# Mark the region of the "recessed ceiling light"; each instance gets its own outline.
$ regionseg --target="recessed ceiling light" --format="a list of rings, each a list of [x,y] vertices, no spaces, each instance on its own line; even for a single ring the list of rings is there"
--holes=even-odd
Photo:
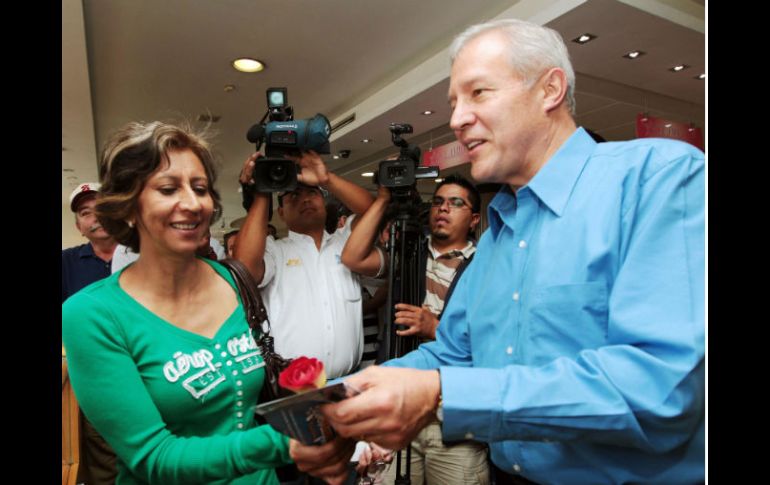
[[[702,73],[697,76],[695,76],[695,79],[701,80],[705,80],[706,76],[706,74],[704,73]]]
[[[227,92],[231,92],[235,90],[237,86],[230,84],[224,86],[224,91]]]
[[[593,40],[598,37],[597,36],[589,33],[585,33],[574,39],[571,41],[579,44],[584,44],[592,40]]]
[[[439,183],[443,181],[445,179],[441,178],[436,178],[435,181],[435,183]]]
[[[623,55],[624,58],[633,59],[635,59],[646,54],[644,53],[646,52],[635,50],[627,53]]]
[[[255,59],[249,58],[239,58],[232,62],[233,67],[238,71],[250,73],[262,71],[266,66],[260,61]]]
[[[666,128],[670,128],[672,125],[671,123],[667,123],[663,126]]]
[[[373,140],[366,138],[361,140],[362,143],[368,143]]]
[[[333,159],[338,159],[341,157],[338,155],[333,155]]]
[[[435,112],[431,110],[426,110],[422,112],[422,114],[428,116],[426,115],[431,115]]]
[[[677,65],[669,69],[670,71],[675,72],[679,72],[686,69],[690,67],[690,66],[683,64],[679,64],[681,65]]]
[[[365,172],[361,174],[361,176],[366,177],[372,177],[374,176],[374,172]]]

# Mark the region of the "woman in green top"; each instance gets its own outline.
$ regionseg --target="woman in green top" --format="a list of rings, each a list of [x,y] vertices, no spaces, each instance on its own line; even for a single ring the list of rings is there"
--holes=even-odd
[[[111,276],[88,286],[66,301],[62,309],[62,335],[68,358],[72,383],[82,410],[118,455],[118,484],[278,484],[273,468],[298,459],[298,467],[339,481],[351,444],[339,441],[311,450],[292,441],[289,454],[289,439],[268,426],[256,426],[252,409],[264,379],[264,364],[246,321],[238,293],[227,269],[215,262],[195,256],[196,248],[221,210],[219,195],[212,186],[216,178],[212,155],[206,142],[197,135],[169,124],[157,123],[131,123],[116,133],[108,142],[100,158],[99,173],[102,186],[96,211],[102,226],[120,242],[141,255],[137,261]]]

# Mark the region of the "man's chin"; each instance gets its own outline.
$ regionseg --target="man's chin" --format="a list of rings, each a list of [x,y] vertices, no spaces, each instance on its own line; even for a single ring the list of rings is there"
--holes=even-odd
[[[435,231],[431,233],[431,237],[434,239],[439,240],[446,240],[449,238],[449,234],[444,232],[436,231]]]

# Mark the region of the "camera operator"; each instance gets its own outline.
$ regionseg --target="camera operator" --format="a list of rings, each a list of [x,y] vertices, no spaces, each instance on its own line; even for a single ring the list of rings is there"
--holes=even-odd
[[[453,175],[443,180],[437,187],[432,197],[429,219],[430,233],[426,241],[426,259],[422,267],[425,277],[425,293],[420,307],[403,303],[396,303],[395,323],[407,326],[406,330],[396,330],[399,337],[412,335],[434,340],[441,313],[451,294],[453,283],[472,260],[475,249],[473,233],[480,219],[480,195],[475,186],[464,177]],[[411,482],[415,484],[439,485],[450,484],[488,484],[489,479],[486,445],[473,441],[462,441],[443,444],[440,423],[435,419],[411,442]],[[342,262],[352,270],[368,276],[382,272],[383,259],[373,244],[377,234],[377,229],[390,203],[391,197],[389,188],[380,187],[378,197],[353,231],[342,254]],[[395,463],[385,473],[385,483],[392,484],[395,479]]]
[[[257,192],[236,242],[235,257],[246,264],[261,288],[271,322],[276,351],[287,358],[301,356],[314,357],[323,361],[328,378],[335,378],[349,374],[359,367],[363,346],[361,299],[361,289],[358,277],[341,263],[341,253],[356,218],[348,218],[344,227],[330,234],[325,231],[326,212],[321,188],[327,190],[355,214],[363,214],[374,200],[368,191],[328,171],[323,161],[315,151],[306,151],[298,158],[291,158],[302,168],[297,178],[299,183],[293,191],[278,194],[279,213],[289,229],[288,237],[277,240],[267,237],[269,194]],[[253,175],[257,152],[246,160],[240,178],[242,184],[254,184]]]

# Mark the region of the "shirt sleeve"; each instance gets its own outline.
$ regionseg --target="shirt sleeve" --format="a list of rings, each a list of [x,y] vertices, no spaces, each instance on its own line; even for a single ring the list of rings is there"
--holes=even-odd
[[[67,301],[62,309],[62,338],[66,348],[71,380],[81,409],[134,475],[147,483],[181,484],[210,483],[219,479],[235,477],[292,462],[288,453],[288,439],[267,425],[222,435],[194,437],[179,437],[169,431],[145,386],[134,362],[126,347],[126,337],[109,313],[107,302],[96,302],[92,296],[80,294]]]
[[[443,433],[446,440],[459,439],[470,432],[479,440],[490,442],[509,440],[585,441],[636,448],[659,453],[674,449],[691,439],[703,423],[705,395],[704,370],[705,323],[704,165],[702,156],[685,156],[660,165],[627,191],[622,218],[618,268],[609,294],[606,345],[581,351],[575,358],[560,357],[541,366],[510,365],[500,368],[443,367],[451,359],[438,356],[464,357],[469,343],[463,340],[460,306],[467,298],[462,280],[439,328],[438,350],[429,351],[423,346],[417,351],[422,360],[410,355],[400,361],[417,366],[441,364],[441,381],[444,415]]]

